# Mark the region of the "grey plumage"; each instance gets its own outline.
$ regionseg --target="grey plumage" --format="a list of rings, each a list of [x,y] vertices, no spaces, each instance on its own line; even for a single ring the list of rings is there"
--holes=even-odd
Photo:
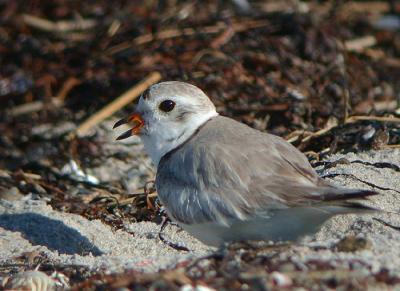
[[[316,231],[327,219],[337,214],[372,211],[372,209],[362,205],[353,199],[361,199],[378,193],[373,191],[344,189],[335,186],[320,178],[309,163],[305,155],[280,137],[258,131],[229,118],[218,116],[214,106],[205,93],[195,86],[186,83],[173,81],[156,84],[146,91],[140,99],[136,111],[131,117],[117,122],[116,126],[126,123],[134,124],[133,129],[123,134],[120,138],[125,138],[133,134],[138,134],[143,142],[146,150],[157,167],[156,185],[159,197],[172,219],[176,221],[186,230],[207,244],[216,245],[229,241],[252,240],[295,240],[304,235]],[[161,104],[166,101],[173,106],[164,111]]]
[[[192,137],[179,147],[163,157],[159,163],[156,181],[159,197],[166,207],[171,217],[188,229],[192,229],[194,225],[203,224],[208,231],[219,225],[220,229],[216,230],[217,237],[202,240],[210,244],[216,244],[227,240],[254,239],[295,239],[302,235],[314,231],[327,219],[336,214],[360,211],[363,207],[356,203],[348,202],[347,199],[362,198],[376,193],[372,191],[350,190],[336,187],[319,177],[309,163],[305,156],[290,144],[279,137],[258,131],[226,117],[216,116],[207,122],[194,133]],[[241,235],[236,234],[231,237],[233,228],[246,229]],[[276,228],[285,230],[280,232]],[[302,231],[295,231],[298,227]]]

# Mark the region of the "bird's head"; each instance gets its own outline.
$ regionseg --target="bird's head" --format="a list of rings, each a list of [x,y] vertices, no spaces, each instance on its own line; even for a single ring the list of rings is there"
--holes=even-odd
[[[214,105],[203,91],[193,85],[187,83],[174,81],[160,83],[153,85],[142,94],[135,111],[132,115],[117,122],[113,128],[126,123],[132,124],[133,128],[120,135],[117,139],[124,139],[137,134],[143,142],[146,150],[152,159],[154,164],[157,165],[162,156],[180,145],[193,135],[196,130],[203,124],[211,118],[218,115]]]

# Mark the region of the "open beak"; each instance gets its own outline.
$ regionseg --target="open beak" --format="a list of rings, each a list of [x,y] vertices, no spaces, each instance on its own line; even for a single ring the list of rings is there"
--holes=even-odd
[[[133,123],[134,127],[131,129],[123,133],[119,136],[118,135],[117,140],[120,140],[125,139],[133,135],[141,134],[140,133],[141,129],[144,125],[144,121],[140,114],[136,113],[135,113],[130,116],[131,117],[120,119],[122,120],[117,121],[113,127],[113,129],[114,129],[124,124]]]

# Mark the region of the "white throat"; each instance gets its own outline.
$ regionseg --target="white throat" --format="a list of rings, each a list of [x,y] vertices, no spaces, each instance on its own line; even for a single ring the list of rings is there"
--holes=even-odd
[[[141,135],[140,137],[145,146],[145,150],[151,158],[155,166],[158,167],[159,162],[162,157],[166,154],[172,150],[176,148],[189,139],[194,133],[197,129],[210,119],[218,115],[217,111],[212,111],[203,115],[197,115],[193,116],[190,120],[181,126],[174,128],[168,128],[167,132],[164,128],[152,128],[153,134],[145,135]]]

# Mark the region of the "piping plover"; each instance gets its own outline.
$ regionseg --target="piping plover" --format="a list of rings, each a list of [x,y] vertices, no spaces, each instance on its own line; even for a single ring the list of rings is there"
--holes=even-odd
[[[214,105],[203,91],[188,83],[170,81],[153,85],[141,95],[135,112],[128,118],[120,120],[114,127],[127,123],[132,124],[133,128],[120,135],[118,139],[126,138],[134,134],[140,137],[157,170],[156,183],[159,198],[165,207],[170,217],[184,229],[206,244],[217,246],[225,242],[251,240],[293,241],[309,233],[316,232],[323,223],[333,215],[368,211],[372,209],[353,201],[378,193],[368,190],[346,189],[335,186],[319,177],[309,163],[304,154],[280,137],[259,131],[236,121],[218,114]]]

